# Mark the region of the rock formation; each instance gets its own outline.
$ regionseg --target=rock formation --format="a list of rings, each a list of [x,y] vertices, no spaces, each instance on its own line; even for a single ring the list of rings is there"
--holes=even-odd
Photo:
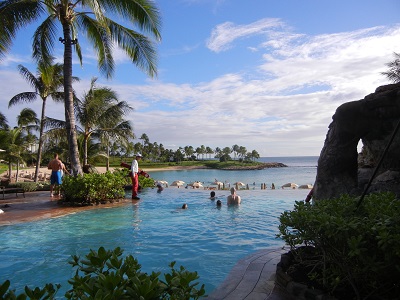
[[[337,197],[343,194],[360,195],[362,194],[390,140],[395,129],[400,120],[400,83],[378,87],[375,92],[360,100],[346,103],[338,107],[333,117],[318,162],[316,181],[314,185],[314,199],[327,199]],[[392,143],[379,168],[368,192],[385,191],[392,191],[400,198],[400,129],[395,136]],[[363,151],[358,155],[357,146],[361,139],[363,144]]]

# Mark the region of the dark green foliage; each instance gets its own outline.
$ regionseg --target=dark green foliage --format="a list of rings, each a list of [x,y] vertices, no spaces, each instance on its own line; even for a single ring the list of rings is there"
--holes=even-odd
[[[10,281],[6,280],[3,284],[0,284],[0,299],[9,300],[26,300],[24,299],[38,300],[55,299],[55,295],[61,286],[62,285],[56,284],[54,288],[53,284],[46,284],[43,289],[37,288],[31,289],[27,286],[25,286],[25,293],[18,295],[15,294],[15,290],[9,290],[10,285]]]
[[[25,192],[40,191],[45,190],[49,190],[50,186],[48,182],[43,183],[27,182],[17,182],[15,183],[9,183],[8,186],[10,188],[18,187],[19,188],[23,188]]]
[[[323,286],[326,291],[334,295],[338,295],[345,291],[348,299],[363,299],[374,296],[383,297],[382,299],[397,299],[400,292],[400,202],[392,193],[370,194],[357,210],[356,207],[358,199],[350,196],[343,196],[337,199],[317,201],[314,205],[296,202],[294,210],[281,213],[278,237],[282,238],[292,249],[296,257],[297,262],[301,261],[311,267],[310,277]],[[299,250],[305,245],[314,247],[314,255],[311,260]]]
[[[205,295],[204,285],[198,290],[195,288],[199,283],[191,283],[195,280],[200,279],[196,272],[189,272],[182,265],[178,271],[174,269],[175,262],[170,263],[171,273],[164,274],[165,282],[159,279],[160,273],[153,272],[149,274],[141,272],[141,266],[133,256],[129,255],[122,259],[123,251],[119,248],[112,250],[106,250],[101,246],[98,251],[90,250],[89,254],[82,259],[74,255],[69,263],[76,269],[75,276],[68,281],[71,285],[71,289],[65,293],[65,299],[134,299],[159,300],[163,299],[180,300],[198,299]],[[10,283],[7,279],[0,287],[0,299],[20,300],[29,299],[54,299],[56,293],[61,286],[57,284],[55,290],[52,284],[46,284],[44,289],[36,288],[33,291],[26,286],[24,295],[15,296],[15,291],[8,291]]]
[[[64,197],[63,201],[76,205],[84,205],[97,204],[107,202],[112,202],[124,198],[125,194],[124,187],[126,183],[126,179],[121,173],[117,172],[111,173],[110,171],[103,174],[95,173],[75,176],[64,176],[61,188],[64,193]]]

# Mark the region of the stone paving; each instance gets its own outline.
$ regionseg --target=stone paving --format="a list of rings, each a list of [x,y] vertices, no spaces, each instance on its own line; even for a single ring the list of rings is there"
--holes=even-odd
[[[287,252],[289,250],[283,248],[270,248],[259,251],[239,261],[233,268],[228,276],[220,286],[209,295],[206,299],[211,300],[290,300],[295,299],[283,289],[278,286],[275,282],[276,267],[280,260],[282,254]]]

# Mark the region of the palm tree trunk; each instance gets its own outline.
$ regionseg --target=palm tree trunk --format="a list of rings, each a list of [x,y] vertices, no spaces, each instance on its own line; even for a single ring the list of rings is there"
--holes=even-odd
[[[37,182],[38,179],[39,167],[40,169],[42,151],[43,143],[43,137],[45,122],[45,113],[46,99],[43,99],[42,105],[41,120],[40,128],[39,141],[39,145],[37,155],[36,166],[35,171],[34,182]]]
[[[16,174],[16,182],[18,182],[19,176],[19,159],[17,159]]]
[[[65,111],[66,129],[69,148],[69,153],[71,164],[71,168],[74,175],[82,174],[82,170],[79,159],[79,154],[75,124],[75,120],[73,100],[72,75],[72,54],[71,35],[70,24],[63,22],[64,44],[64,63],[63,67],[64,77],[64,91]]]
[[[89,164],[88,163],[88,143],[89,135],[85,133],[84,135],[83,142],[83,149],[84,153],[83,160],[83,165]]]

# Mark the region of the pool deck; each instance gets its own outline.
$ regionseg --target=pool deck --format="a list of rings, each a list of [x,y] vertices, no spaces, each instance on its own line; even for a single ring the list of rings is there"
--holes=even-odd
[[[238,261],[222,284],[207,297],[208,300],[291,300],[295,298],[281,288],[275,283],[276,265],[280,262],[281,254],[285,253],[289,250],[281,248],[268,248],[254,253]]]
[[[208,300],[282,300],[291,300],[294,298],[275,283],[276,266],[280,259],[282,254],[289,250],[281,248],[268,248],[254,253],[238,261],[222,284],[207,297]],[[0,214],[0,226],[32,221],[48,218],[52,218],[88,209],[95,209],[99,206],[73,208],[69,207],[63,207],[57,204],[58,197],[51,197],[48,191],[25,193],[25,198],[21,195],[7,194],[4,200],[0,199],[0,209],[5,212]],[[121,205],[127,201],[131,202],[130,198],[118,203],[111,204],[110,206]],[[103,205],[99,207],[105,207],[109,205]]]

